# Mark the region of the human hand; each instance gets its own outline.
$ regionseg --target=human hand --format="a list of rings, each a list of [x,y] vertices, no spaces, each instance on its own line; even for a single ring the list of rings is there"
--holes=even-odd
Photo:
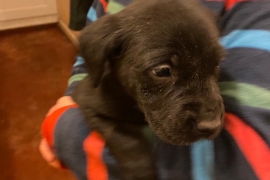
[[[51,107],[46,116],[46,117],[53,113],[54,111],[65,106],[69,106],[70,105],[75,104],[75,103],[71,97],[72,96],[65,96],[61,97],[61,98],[57,100],[56,104],[52,107]]]
[[[39,150],[42,156],[48,164],[55,168],[61,168],[61,164],[59,160],[56,156],[55,154],[49,145],[46,139],[44,138],[40,141]],[[75,103],[70,96],[65,96],[58,99],[58,100],[55,105],[51,108],[50,109],[47,114],[46,117],[50,115],[56,110],[62,107],[68,106],[74,104],[76,104]]]
[[[48,144],[47,140],[44,138],[43,138],[40,143],[39,148],[39,152],[40,150],[41,155],[46,162],[51,166],[55,168],[61,168],[61,164],[57,157],[56,156],[53,151]]]

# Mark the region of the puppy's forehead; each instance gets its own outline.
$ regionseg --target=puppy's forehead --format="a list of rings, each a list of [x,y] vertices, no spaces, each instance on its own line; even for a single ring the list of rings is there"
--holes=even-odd
[[[197,40],[196,37],[190,39],[185,36],[184,38],[180,38],[178,39],[173,37],[166,40],[168,38],[159,38],[157,37],[153,39],[148,39],[140,42],[137,50],[133,50],[132,53],[136,52],[136,60],[139,66],[141,65],[144,69],[151,67],[158,65],[158,64],[169,63],[174,66],[180,66],[188,68],[197,67],[201,67],[207,65],[211,68],[217,65],[221,61],[223,54],[223,49],[217,42],[205,41],[199,38]],[[141,61],[137,61],[139,58]]]
[[[207,12],[202,8],[195,8],[199,5],[194,6],[194,7],[183,1],[174,1],[174,3],[168,5],[168,3],[163,0],[158,1],[156,0],[149,0],[150,3],[146,3],[146,7],[143,8],[139,7],[130,8],[119,15],[122,20],[121,24],[124,36],[129,36],[128,38],[130,42],[138,47],[143,47],[148,50],[157,52],[161,49],[168,52],[164,54],[169,54],[181,52],[201,51],[200,54],[204,53],[208,53],[206,50],[210,51],[216,48],[218,40],[218,31],[213,21]]]
[[[155,30],[159,29],[159,32],[167,33],[173,29],[179,28],[190,29],[201,29],[201,31],[204,26],[204,29],[215,28],[213,25],[213,18],[207,10],[196,0],[183,1],[181,0],[150,0],[146,1],[138,1],[133,4],[119,13],[119,16],[122,21],[122,24],[128,28],[133,30],[134,32],[147,31],[151,34],[155,34]],[[142,2],[144,6],[142,8]],[[213,35],[216,32],[212,32]]]
[[[142,59],[144,64],[144,68],[150,67],[166,61],[170,61],[174,56],[181,63],[188,63],[182,65],[193,65],[200,62],[207,64],[217,64],[220,58],[221,48],[218,43],[218,31],[213,21],[213,20],[205,10],[193,0],[188,1],[162,0],[150,0],[144,3],[146,7],[142,8],[140,3],[136,4],[131,8],[128,8],[118,15],[122,22],[120,22],[123,36],[127,39],[130,54],[135,55],[135,59]],[[138,65],[135,61],[136,65],[140,66],[141,62]]]

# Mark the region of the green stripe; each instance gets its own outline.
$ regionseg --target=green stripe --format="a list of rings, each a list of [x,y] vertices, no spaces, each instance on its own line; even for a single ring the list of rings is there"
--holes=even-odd
[[[224,98],[229,97],[231,97],[238,101],[240,104],[252,107],[261,108],[265,109],[270,110],[270,91],[266,89],[257,86],[244,83],[230,82],[220,82],[219,85],[221,93],[221,94]]]
[[[124,9],[125,5],[124,7],[123,5],[118,3],[113,0],[111,0],[109,4],[108,2],[108,8],[107,6],[108,10],[107,12],[110,14],[114,14],[117,13],[123,9]]]
[[[87,73],[82,73],[74,75],[69,79],[68,84],[69,87],[73,82],[77,81],[81,81],[83,78],[87,76]]]
[[[153,145],[154,137],[154,135],[152,131],[149,127],[148,125],[147,125],[143,127],[142,130],[142,131],[144,135],[145,138],[146,136],[146,140],[147,139],[149,143]]]

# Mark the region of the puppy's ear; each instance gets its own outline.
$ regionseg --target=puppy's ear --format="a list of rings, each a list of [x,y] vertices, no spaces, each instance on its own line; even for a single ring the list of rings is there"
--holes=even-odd
[[[80,49],[82,55],[85,61],[89,75],[93,83],[93,86],[96,87],[98,86],[101,78],[105,69],[105,63],[116,56],[121,52],[121,45],[122,43],[120,37],[119,23],[119,19],[113,15],[109,15],[101,18],[94,22],[83,30],[79,39]]]

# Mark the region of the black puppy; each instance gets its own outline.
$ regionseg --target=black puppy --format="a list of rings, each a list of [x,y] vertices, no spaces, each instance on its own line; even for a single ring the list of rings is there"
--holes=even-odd
[[[123,180],[152,180],[157,179],[154,162],[151,150],[141,131],[141,126],[147,124],[160,139],[175,145],[186,145],[203,138],[211,139],[218,135],[222,127],[224,108],[217,84],[218,67],[223,55],[223,50],[218,41],[219,34],[215,25],[215,21],[211,14],[195,0],[138,0],[117,14],[102,17],[84,29],[79,40],[81,53],[85,59],[89,75],[79,85],[74,92],[73,97],[83,111],[91,129],[97,131],[102,135],[112,154],[118,160]]]

